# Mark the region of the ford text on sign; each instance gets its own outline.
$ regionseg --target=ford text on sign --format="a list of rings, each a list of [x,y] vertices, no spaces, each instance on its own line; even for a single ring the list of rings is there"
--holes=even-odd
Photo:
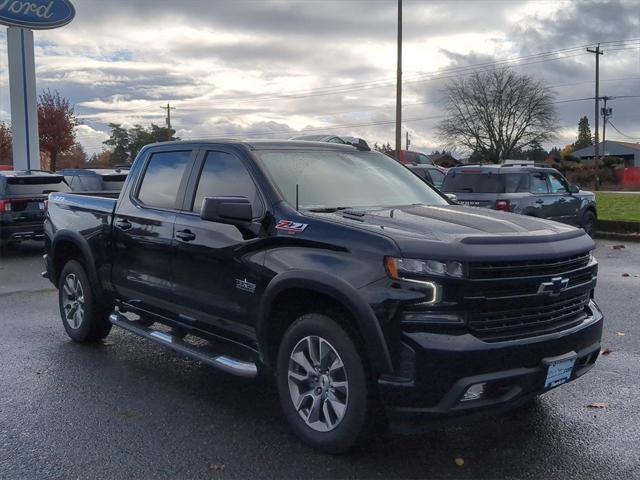
[[[0,0],[0,24],[31,29],[50,29],[63,26],[71,22],[75,15],[75,9],[69,0]]]

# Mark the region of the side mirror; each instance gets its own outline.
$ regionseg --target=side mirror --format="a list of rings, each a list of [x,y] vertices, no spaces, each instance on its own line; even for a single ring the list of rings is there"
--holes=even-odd
[[[445,195],[450,199],[448,200],[450,200],[455,203],[458,201],[457,195],[449,193]]]
[[[575,185],[571,185],[569,188],[569,193],[572,194],[576,194],[580,192],[580,188],[579,187]]]
[[[233,225],[251,222],[253,215],[251,202],[245,197],[208,197],[203,200],[200,216],[203,220],[208,221],[229,224]]]

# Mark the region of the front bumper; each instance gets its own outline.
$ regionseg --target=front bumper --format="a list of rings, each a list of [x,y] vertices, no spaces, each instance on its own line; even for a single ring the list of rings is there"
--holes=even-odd
[[[491,343],[483,341],[470,334],[452,335],[421,332],[403,333],[403,343],[413,363],[413,374],[410,380],[382,377],[378,383],[380,397],[387,410],[387,415],[394,429],[403,431],[412,430],[423,420],[448,418],[475,413],[489,413],[516,407],[529,399],[548,391],[544,389],[548,368],[546,361],[571,354],[577,358],[569,382],[581,376],[592,368],[600,352],[603,323],[603,316],[593,300],[589,304],[590,315],[579,325],[567,330],[537,337]],[[470,386],[485,383],[486,395],[476,400],[461,401]]]

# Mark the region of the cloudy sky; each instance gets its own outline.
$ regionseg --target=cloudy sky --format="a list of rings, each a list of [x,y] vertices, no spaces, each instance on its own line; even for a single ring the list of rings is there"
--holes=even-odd
[[[168,102],[177,108],[171,113],[179,136],[185,139],[221,136],[288,138],[300,132],[356,135],[373,142],[393,142],[394,130],[396,47],[396,0],[173,0],[72,0],[78,12],[74,23],[61,29],[36,33],[37,89],[54,88],[72,100],[83,123],[77,134],[89,154],[101,151],[110,121],[128,125],[162,123],[166,117],[160,107]],[[586,46],[602,42],[605,54],[601,59],[601,95],[640,97],[640,11],[637,0],[586,1],[456,0],[441,1],[405,0],[404,74],[404,128],[410,132],[414,147],[428,152],[442,147],[433,130],[441,117],[442,89],[448,78],[469,74],[471,65],[484,70],[494,62],[507,62],[519,71],[534,76],[554,88],[562,127],[554,144],[561,145],[574,141],[579,116],[588,115],[593,126],[594,100],[573,101],[594,96],[594,55],[586,53]],[[613,123],[621,133],[610,131],[611,138],[640,142],[640,98],[620,98],[609,103],[614,109]],[[10,120],[5,32],[0,33],[0,120]]]

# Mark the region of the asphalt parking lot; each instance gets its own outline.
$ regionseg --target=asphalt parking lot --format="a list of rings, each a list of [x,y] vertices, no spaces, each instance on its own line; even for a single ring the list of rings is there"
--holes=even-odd
[[[115,329],[105,342],[96,346],[75,345],[66,337],[58,314],[56,290],[38,275],[41,270],[40,247],[34,243],[11,251],[0,259],[0,479],[99,478],[146,479],[157,478],[553,478],[640,479],[640,244],[627,244],[625,249],[613,250],[614,241],[600,241],[597,252],[601,267],[597,299],[607,318],[602,348],[609,349],[589,375],[544,395],[531,411],[457,425],[435,427],[428,434],[406,437],[383,435],[346,456],[332,457],[317,453],[300,444],[289,432],[280,414],[275,387],[268,377],[253,382],[232,377]]]

